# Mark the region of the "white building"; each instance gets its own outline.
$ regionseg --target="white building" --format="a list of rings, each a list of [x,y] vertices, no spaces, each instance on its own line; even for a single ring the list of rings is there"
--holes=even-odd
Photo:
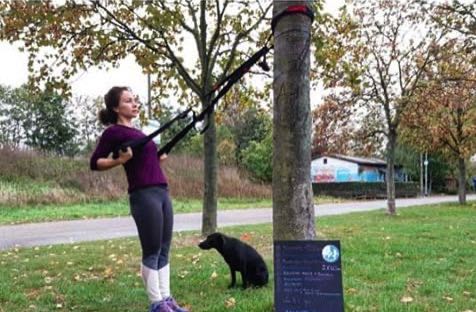
[[[336,182],[385,182],[386,166],[386,162],[383,160],[375,158],[369,158],[355,157],[340,155],[323,155],[311,161],[311,178],[313,183]],[[401,168],[396,167],[396,181],[405,181],[406,177]]]

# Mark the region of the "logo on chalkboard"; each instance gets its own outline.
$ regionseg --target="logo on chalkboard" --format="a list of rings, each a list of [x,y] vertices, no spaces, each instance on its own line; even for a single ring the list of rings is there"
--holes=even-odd
[[[336,246],[332,245],[326,245],[322,250],[322,256],[325,261],[329,263],[333,263],[337,261],[339,258],[339,254],[340,256],[339,250]]]

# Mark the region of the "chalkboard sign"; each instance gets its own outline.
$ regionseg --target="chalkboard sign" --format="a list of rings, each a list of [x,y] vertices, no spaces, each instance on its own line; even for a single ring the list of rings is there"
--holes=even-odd
[[[339,241],[320,241],[274,241],[274,248],[275,299],[275,312],[344,312],[341,264],[341,250]]]

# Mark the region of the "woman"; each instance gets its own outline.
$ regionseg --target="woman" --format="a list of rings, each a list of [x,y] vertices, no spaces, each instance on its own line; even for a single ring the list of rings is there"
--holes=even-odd
[[[127,176],[130,207],[131,212],[137,227],[142,250],[141,274],[150,303],[150,312],[156,312],[187,311],[176,304],[170,293],[170,269],[168,258],[172,235],[173,219],[172,205],[168,194],[167,181],[159,162],[167,157],[165,155],[158,159],[156,146],[151,140],[141,148],[133,150],[129,147],[126,151],[119,151],[119,156],[115,159],[109,156],[114,149],[124,142],[145,137],[144,133],[132,126],[132,119],[139,115],[139,105],[130,89],[126,87],[112,87],[105,96],[105,102],[106,108],[100,111],[99,118],[102,124],[109,126],[104,131],[90,160],[90,166],[92,170],[107,170],[122,164]]]

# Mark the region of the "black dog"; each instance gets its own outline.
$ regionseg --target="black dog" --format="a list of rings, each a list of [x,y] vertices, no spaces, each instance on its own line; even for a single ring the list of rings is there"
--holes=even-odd
[[[231,274],[231,283],[229,287],[234,287],[236,282],[236,270],[241,273],[243,284],[243,289],[247,288],[250,284],[258,287],[266,285],[268,282],[268,272],[267,267],[263,259],[253,247],[235,238],[217,232],[212,234],[208,235],[206,239],[199,244],[199,247],[206,250],[214,248],[221,254],[229,266]]]

